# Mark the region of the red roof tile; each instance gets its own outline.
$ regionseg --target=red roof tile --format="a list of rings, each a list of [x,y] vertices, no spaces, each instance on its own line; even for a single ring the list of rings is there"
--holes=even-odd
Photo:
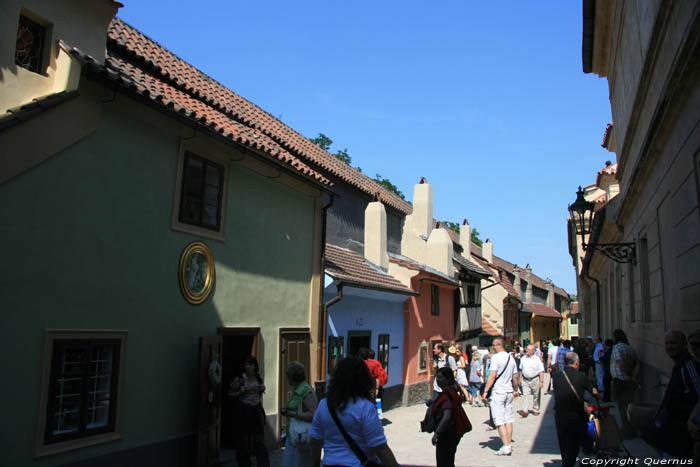
[[[371,195],[379,192],[383,202],[408,215],[412,212],[411,204],[321,148],[259,107],[240,96],[184,61],[121,20],[115,17],[108,32],[108,67],[124,73],[155,98],[159,96],[177,110],[195,118],[205,118],[214,125],[216,130],[225,134],[233,134],[233,139],[240,139],[273,154],[282,154],[282,159],[290,159],[300,165],[300,159],[324,169],[345,182]]]
[[[482,316],[482,334],[485,334],[490,336],[497,337],[501,336],[501,333],[488,321],[484,318]]]
[[[423,264],[418,263],[411,259],[407,257],[400,256],[394,255],[390,255],[389,260],[394,263],[406,268],[423,272],[430,275],[434,276],[440,280],[445,281],[452,282],[455,286],[459,286],[459,283],[450,278],[446,275],[441,272],[434,270]]]
[[[326,272],[336,279],[383,289],[409,294],[414,292],[389,274],[380,271],[374,267],[361,256],[349,250],[332,245],[326,243],[324,258]]]
[[[545,305],[537,303],[528,303],[523,306],[530,310],[535,315],[545,317],[558,318],[562,318],[561,314],[557,311]]]
[[[609,143],[609,139],[611,135],[614,130],[614,124],[611,122],[606,125],[606,127],[603,138],[603,141],[601,145],[603,148],[607,148]]]

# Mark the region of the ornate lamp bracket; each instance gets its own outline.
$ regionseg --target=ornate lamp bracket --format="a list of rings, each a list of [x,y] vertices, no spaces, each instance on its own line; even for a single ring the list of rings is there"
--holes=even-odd
[[[585,244],[584,242],[583,246],[584,250],[592,249],[593,250],[599,251],[616,262],[621,263],[627,263],[636,264],[636,248],[635,243],[593,243]]]

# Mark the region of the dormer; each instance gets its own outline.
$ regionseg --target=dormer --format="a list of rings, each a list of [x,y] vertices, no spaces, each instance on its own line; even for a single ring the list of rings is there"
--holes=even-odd
[[[64,48],[73,47],[90,56],[99,64],[104,64],[108,26],[121,4],[111,0],[15,0],[4,2],[0,19],[0,73],[3,83],[0,93],[0,117],[8,110],[29,103],[34,99],[60,92],[78,89],[81,66]]]

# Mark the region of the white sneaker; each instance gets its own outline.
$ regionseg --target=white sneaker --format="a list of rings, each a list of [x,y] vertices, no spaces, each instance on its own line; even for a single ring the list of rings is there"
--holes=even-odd
[[[512,453],[512,448],[509,446],[502,446],[499,450],[494,453],[495,455],[500,456],[510,456]]]

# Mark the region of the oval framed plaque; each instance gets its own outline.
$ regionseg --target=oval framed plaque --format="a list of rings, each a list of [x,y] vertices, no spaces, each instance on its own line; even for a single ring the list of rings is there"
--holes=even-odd
[[[215,268],[213,256],[207,245],[201,242],[192,242],[186,247],[181,256],[179,267],[179,279],[181,291],[185,299],[191,304],[196,305],[203,303],[208,297],[212,291],[215,279]]]

